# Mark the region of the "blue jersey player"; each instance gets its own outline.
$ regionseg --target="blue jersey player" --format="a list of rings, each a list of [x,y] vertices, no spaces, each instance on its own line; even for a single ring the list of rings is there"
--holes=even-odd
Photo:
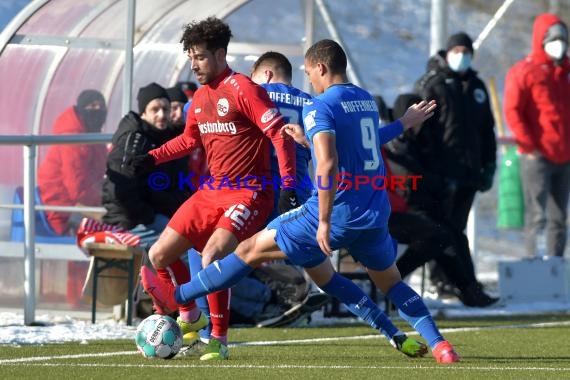
[[[265,88],[271,99],[279,109],[280,113],[286,117],[289,123],[302,125],[302,107],[310,100],[312,96],[291,85],[292,79],[292,66],[289,60],[282,53],[270,51],[263,54],[258,58],[252,67],[251,80]],[[296,143],[296,185],[294,191],[297,203],[302,204],[309,198],[313,188],[310,179],[308,168],[311,156],[310,149]],[[271,146],[271,173],[273,178],[279,181],[281,180],[277,163],[277,158]],[[267,220],[272,220],[280,214],[281,208],[278,203],[280,195],[277,189],[275,195],[274,210]]]
[[[364,292],[351,281],[335,272],[329,258],[333,249],[346,248],[354,258],[364,265],[377,287],[398,307],[401,317],[420,333],[432,349],[432,353],[438,363],[451,363],[459,361],[459,357],[450,343],[443,338],[421,297],[403,282],[395,264],[395,247],[387,229],[390,207],[381,180],[384,170],[379,148],[378,111],[372,96],[346,80],[346,56],[339,44],[331,40],[321,40],[309,48],[305,55],[305,70],[318,96],[303,108],[305,134],[299,125],[287,124],[283,130],[299,143],[311,148],[315,171],[315,184],[317,191],[301,207],[286,213],[269,223],[267,228],[241,243],[233,253],[207,267],[186,284],[176,287],[175,298],[178,303],[184,303],[203,294],[230,287],[259,264],[267,260],[288,259],[295,265],[303,266],[316,284],[324,291],[338,298],[348,309],[385,335],[396,349],[413,358],[427,354],[427,346],[408,337],[396,328],[390,320]],[[433,114],[435,103],[423,101],[410,107],[398,122],[401,128],[408,128],[425,120]]]

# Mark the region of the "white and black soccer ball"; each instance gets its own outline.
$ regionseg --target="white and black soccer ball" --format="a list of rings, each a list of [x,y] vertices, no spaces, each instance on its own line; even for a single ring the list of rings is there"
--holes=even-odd
[[[154,314],[146,318],[138,325],[135,336],[135,341],[139,352],[146,358],[153,358],[172,359],[180,350],[183,343],[183,337],[179,325],[172,317]]]

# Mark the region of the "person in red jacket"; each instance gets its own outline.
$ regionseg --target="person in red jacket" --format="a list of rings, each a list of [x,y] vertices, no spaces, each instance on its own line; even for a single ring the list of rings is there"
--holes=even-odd
[[[538,254],[537,244],[538,238],[546,228],[546,255],[563,256],[566,245],[567,233],[566,223],[568,202],[570,190],[570,108],[567,103],[570,96],[570,61],[567,55],[568,43],[568,29],[565,23],[555,14],[541,14],[534,21],[532,41],[532,50],[529,55],[511,67],[505,78],[504,111],[507,122],[514,135],[521,158],[522,167],[521,172],[525,202],[525,247],[527,255],[534,256]]]
[[[101,204],[101,191],[106,164],[107,150],[104,144],[93,144],[73,145],[55,145],[50,147],[45,158],[39,166],[38,175],[38,188],[41,201],[44,205],[75,206],[96,206]],[[107,116],[106,102],[102,94],[96,90],[89,89],[81,92],[77,99],[76,105],[67,108],[55,121],[52,132],[54,134],[100,133]],[[57,235],[74,235],[81,218],[73,217],[71,213],[48,211],[46,215],[50,226]],[[90,215],[85,215],[93,217],[98,215]]]
[[[42,204],[47,205],[70,206],[96,206],[101,204],[101,190],[104,176],[107,153],[105,145],[101,144],[86,144],[74,145],[54,145],[49,148],[45,157],[39,166],[37,179],[39,196]],[[74,106],[70,106],[59,115],[54,123],[52,133],[60,134],[100,133],[105,122],[107,114],[106,102],[102,94],[98,90],[88,89],[80,93]],[[82,216],[97,218],[101,215],[86,213],[71,213],[52,211],[46,211],[46,217],[49,225],[55,234],[65,236],[74,236]],[[80,305],[82,294],[82,286],[89,266],[85,262],[69,261],[68,266],[67,289],[67,302],[75,307]]]

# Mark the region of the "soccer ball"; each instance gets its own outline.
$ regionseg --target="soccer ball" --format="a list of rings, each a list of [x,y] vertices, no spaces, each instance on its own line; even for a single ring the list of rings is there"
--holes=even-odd
[[[171,359],[178,353],[183,343],[182,334],[179,325],[172,317],[154,314],[146,318],[138,325],[135,336],[135,342],[140,353],[147,358],[154,358]]]

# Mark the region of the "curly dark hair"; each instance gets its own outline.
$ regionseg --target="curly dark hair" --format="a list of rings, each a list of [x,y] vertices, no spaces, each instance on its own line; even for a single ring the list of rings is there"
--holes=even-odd
[[[183,45],[183,51],[186,52],[190,50],[192,46],[195,46],[204,43],[206,44],[206,49],[212,52],[219,48],[223,48],[227,53],[227,48],[231,37],[233,36],[228,25],[216,17],[211,16],[206,19],[199,21],[193,21],[183,27],[183,35],[180,41]]]

